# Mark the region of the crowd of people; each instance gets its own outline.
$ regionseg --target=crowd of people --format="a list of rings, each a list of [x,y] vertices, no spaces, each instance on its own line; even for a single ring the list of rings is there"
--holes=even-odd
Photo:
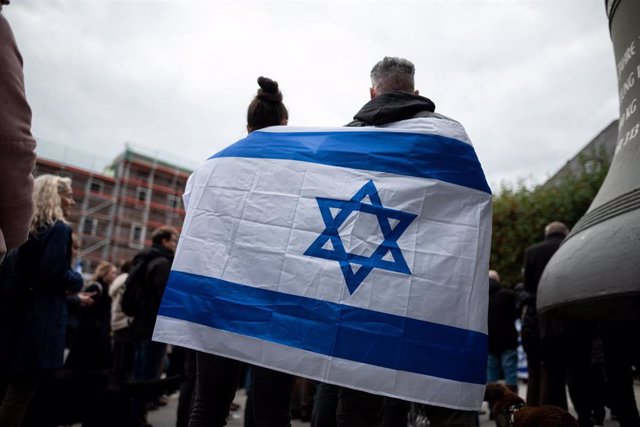
[[[33,213],[27,241],[8,254],[3,271],[7,273],[12,265],[19,274],[21,286],[9,289],[3,275],[3,296],[0,314],[0,369],[2,376],[0,426],[20,426],[40,383],[48,379],[54,371],[62,368],[75,372],[111,370],[136,380],[160,379],[166,345],[151,341],[151,336],[156,315],[169,272],[178,237],[177,231],[170,227],[162,227],[154,232],[152,238],[153,246],[140,253],[133,263],[141,270],[149,287],[144,294],[144,305],[133,319],[122,314],[121,301],[123,287],[126,281],[129,262],[123,264],[119,276],[114,265],[106,261],[99,263],[90,279],[85,281],[82,275],[73,269],[74,240],[68,219],[70,210],[74,204],[70,179],[47,174],[36,177],[33,192]],[[139,419],[138,425],[142,425],[149,402],[133,399],[131,416]]]
[[[109,261],[99,263],[90,278],[85,280],[72,268],[75,240],[67,219],[74,204],[70,179],[44,174],[34,181],[34,212],[28,241],[8,258],[19,256],[30,286],[21,294],[15,294],[0,312],[0,367],[12,374],[3,377],[3,399],[0,408],[0,426],[19,426],[39,383],[54,370],[62,368],[82,372],[109,370],[139,381],[159,380],[164,373],[183,375],[177,418],[177,426],[223,425],[234,405],[233,398],[247,375],[250,383],[245,413],[245,426],[290,425],[294,384],[301,385],[294,376],[260,367],[248,367],[237,361],[187,349],[175,349],[174,366],[167,373],[167,346],[150,338],[178,238],[178,231],[170,227],[161,227],[152,234],[152,246],[120,265],[120,271]],[[632,384],[633,346],[624,348],[620,332],[610,325],[597,325],[540,318],[535,309],[535,291],[545,265],[568,233],[568,228],[560,222],[552,222],[545,228],[545,240],[525,251],[524,289],[517,293],[502,285],[498,271],[489,270],[489,349],[487,382],[502,381],[514,392],[518,392],[517,361],[518,332],[515,327],[516,318],[522,320],[522,343],[528,357],[527,405],[552,405],[567,408],[566,386],[582,427],[603,425],[606,404],[623,427],[639,425]],[[406,426],[410,403],[304,379],[310,404],[305,417],[316,427],[364,425]],[[122,299],[130,273],[146,279],[145,303],[132,317],[123,311]],[[163,404],[162,400],[133,398],[128,425],[145,426],[147,411]],[[278,95],[277,83],[261,77],[259,99]],[[431,425],[474,425],[475,421],[455,421],[457,411],[449,410],[449,419]],[[421,411],[436,419],[439,409],[422,407]],[[281,111],[279,121],[286,123],[286,110]]]

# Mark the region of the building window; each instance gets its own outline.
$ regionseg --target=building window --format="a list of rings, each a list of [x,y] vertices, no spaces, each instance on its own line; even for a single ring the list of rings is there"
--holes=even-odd
[[[149,189],[144,187],[138,187],[137,189],[136,196],[138,201],[142,201],[143,202],[147,201],[148,196],[149,192]]]
[[[138,248],[143,246],[144,236],[144,227],[140,224],[132,224],[130,234],[130,246],[134,247],[138,247]]]
[[[172,194],[168,194],[167,197],[167,204],[170,208],[174,209],[178,209],[180,206],[180,197]]]
[[[92,180],[90,184],[90,192],[95,193],[102,193],[103,191],[103,183],[98,181],[94,181]]]
[[[88,217],[84,219],[84,223],[83,232],[84,235],[95,236],[97,231],[98,225],[98,220],[95,218],[90,218]]]
[[[587,174],[593,174],[599,172],[602,168],[602,162],[601,160],[596,158],[597,159],[592,159],[585,161],[583,165],[584,171]]]
[[[141,180],[145,180],[149,179],[149,173],[144,171],[136,170],[135,172],[135,176],[136,178]]]

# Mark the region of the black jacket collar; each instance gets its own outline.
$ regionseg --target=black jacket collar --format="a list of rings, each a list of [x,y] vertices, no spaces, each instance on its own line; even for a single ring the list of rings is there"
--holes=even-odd
[[[377,96],[367,103],[361,109],[353,118],[357,121],[363,122],[367,125],[382,125],[415,117],[419,113],[426,112],[433,113],[435,110],[435,104],[429,99],[424,97],[403,92],[393,91]]]
[[[548,235],[546,235],[544,240],[563,240],[566,236],[565,234],[561,233],[552,233]]]
[[[502,286],[497,281],[490,279],[489,280],[489,288],[490,294],[494,294],[492,293],[496,292],[502,288]]]

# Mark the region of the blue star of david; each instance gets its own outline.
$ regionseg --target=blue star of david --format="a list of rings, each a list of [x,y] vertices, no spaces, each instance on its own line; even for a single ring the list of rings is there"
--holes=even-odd
[[[317,197],[316,199],[326,228],[304,253],[304,255],[338,261],[350,294],[354,293],[371,271],[375,268],[407,274],[412,274],[397,243],[397,239],[402,235],[417,215],[383,207],[377,189],[371,179],[349,200],[341,200]],[[383,235],[384,239],[369,257],[346,252],[344,245],[339,234],[339,228],[354,210],[375,215]],[[392,228],[389,219],[395,219],[398,223]],[[331,212],[331,208],[340,210],[334,217]],[[328,249],[324,246],[330,241],[334,249]],[[353,272],[352,265],[361,266],[357,271]],[[392,261],[382,259],[391,254]],[[362,202],[367,196],[372,203]]]

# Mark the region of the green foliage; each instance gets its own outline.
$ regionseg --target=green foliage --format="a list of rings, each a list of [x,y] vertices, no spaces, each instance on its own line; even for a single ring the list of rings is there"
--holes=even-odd
[[[588,173],[582,172],[577,174],[567,173],[545,184],[530,188],[521,183],[514,187],[504,185],[493,199],[493,228],[490,267],[500,273],[503,284],[512,286],[522,280],[521,268],[523,264],[524,252],[527,247],[544,239],[544,226],[553,221],[562,221],[571,229],[587,210],[601,185],[608,170],[609,162],[600,161],[599,166],[594,168]],[[603,160],[607,156],[598,157]]]

